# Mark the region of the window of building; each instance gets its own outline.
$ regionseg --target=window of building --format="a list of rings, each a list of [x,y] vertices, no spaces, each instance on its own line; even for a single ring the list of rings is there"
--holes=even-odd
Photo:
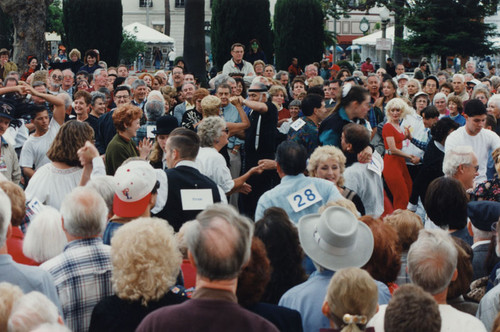
[[[175,0],[175,8],[185,8],[185,0]]]
[[[153,0],[139,0],[139,7],[147,7],[145,6],[153,7]]]

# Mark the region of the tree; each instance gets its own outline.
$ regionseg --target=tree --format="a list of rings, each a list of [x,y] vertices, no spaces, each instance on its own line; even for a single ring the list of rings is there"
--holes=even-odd
[[[100,59],[105,61],[110,65],[116,65],[118,62],[120,46],[122,42],[122,16],[123,12],[121,0],[63,0],[63,10],[64,12],[63,21],[66,33],[66,38],[65,43],[68,48],[77,48],[83,53],[90,49],[98,49],[100,53]]]
[[[269,7],[269,0],[213,0],[212,5],[211,37],[212,49],[214,63],[219,70],[223,67],[224,63],[231,58],[230,51],[231,44],[238,42],[243,44],[247,48],[249,41],[253,39],[258,39],[269,62],[271,61],[273,53],[272,44],[272,38]]]
[[[46,31],[49,32],[55,32],[63,38],[65,34],[63,22],[63,12],[62,7],[61,0],[54,0],[54,2],[48,6],[47,10]]]
[[[29,55],[45,55],[46,53],[44,32],[46,23],[47,7],[53,0],[1,0],[0,7],[3,12],[11,17],[14,28],[13,57],[13,61],[17,63],[21,72],[25,70],[27,66],[26,60]]]
[[[3,48],[12,49],[14,28],[12,21],[9,16],[4,13],[0,7],[0,48]]]
[[[445,0],[414,0],[414,4],[409,8],[409,12],[406,16],[406,25],[412,32],[403,44],[405,50],[409,53],[427,55],[435,54],[441,56],[441,65],[445,69],[447,56],[458,54],[465,56],[480,56],[497,53],[499,51],[488,38],[495,35],[493,26],[483,22],[484,17],[496,13],[496,8],[499,0],[474,1],[470,0],[465,1]]]
[[[120,47],[119,57],[120,61],[122,61],[126,64],[132,64],[136,58],[138,53],[143,53],[146,49],[146,44],[142,42],[137,41],[137,37],[128,32],[124,31],[123,34],[123,39],[122,43]]]
[[[292,57],[298,58],[300,64],[303,66],[312,62],[321,60],[323,51],[323,41],[325,40],[324,19],[323,11],[319,0],[277,0],[275,7],[274,22],[274,33],[275,39],[274,43],[277,69],[286,69],[289,65]]]
[[[184,59],[188,68],[199,79],[202,86],[207,86],[207,82],[205,60],[205,44],[204,21],[204,14],[205,0],[185,0],[185,13],[184,36]]]
[[[164,0],[165,13],[164,15],[165,25],[164,30],[164,34],[170,36],[171,23],[171,19],[170,14],[171,16],[170,9],[170,1],[168,0]]]

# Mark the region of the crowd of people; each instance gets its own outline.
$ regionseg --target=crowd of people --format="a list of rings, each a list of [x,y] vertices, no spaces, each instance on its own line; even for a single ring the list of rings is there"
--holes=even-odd
[[[500,93],[500,80],[492,66],[489,76],[476,72],[474,61],[467,61],[464,73],[445,70],[433,74],[424,60],[411,76],[400,63],[375,70],[369,58],[354,73],[327,60],[302,67],[294,57],[288,70],[277,70],[268,62],[257,40],[252,40],[246,52],[243,44],[233,43],[228,61],[205,89],[181,60],[170,70],[134,73],[126,66],[108,67],[96,50],[70,50],[67,61],[49,63],[49,70],[40,69],[37,57],[27,58],[28,70],[21,74],[4,48],[0,52],[0,331],[312,331],[500,331]]]

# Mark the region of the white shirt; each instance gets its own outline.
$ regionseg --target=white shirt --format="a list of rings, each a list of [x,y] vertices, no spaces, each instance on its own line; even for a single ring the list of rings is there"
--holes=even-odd
[[[449,305],[440,304],[439,309],[441,316],[442,323],[441,324],[441,331],[444,332],[486,332],[486,329],[483,323],[475,317],[469,314],[459,311],[451,306]],[[387,305],[379,305],[379,310],[372,319],[368,322],[367,327],[374,327],[377,332],[384,332],[384,318]]]
[[[213,181],[227,194],[234,186],[234,182],[231,176],[230,171],[226,164],[226,160],[224,158],[215,148],[211,147],[200,147],[196,160],[196,163],[201,166],[200,171],[202,174],[208,177]]]
[[[34,164],[34,171],[46,164],[50,163],[50,159],[47,157],[47,153],[51,145],[61,126],[53,117],[50,122],[49,128],[47,132],[43,135],[38,137],[31,135],[27,140],[22,148],[20,156],[19,163],[21,167],[33,168]]]
[[[451,133],[447,138],[445,144],[445,150],[446,152],[457,146],[471,146],[478,160],[479,168],[478,172],[479,174],[475,179],[475,183],[481,183],[487,180],[486,175],[487,165],[489,153],[500,147],[500,137],[494,132],[489,130],[483,129],[476,135],[474,136],[469,135],[466,131],[465,126],[463,126]]]

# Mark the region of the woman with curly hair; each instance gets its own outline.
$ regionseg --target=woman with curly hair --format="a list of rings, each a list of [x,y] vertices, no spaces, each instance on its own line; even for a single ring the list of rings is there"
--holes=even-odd
[[[107,147],[105,157],[106,175],[113,175],[120,165],[127,159],[131,157],[139,157],[145,160],[152,148],[152,143],[146,138],[140,142],[138,148],[132,139],[137,135],[137,131],[140,127],[140,120],[142,116],[142,110],[138,107],[131,104],[125,104],[118,107],[113,113],[112,117],[117,133],[110,142]]]
[[[267,255],[270,261],[272,269],[271,278],[261,299],[262,302],[277,304],[284,293],[291,288],[305,281],[307,277],[302,264],[304,253],[300,245],[297,228],[290,221],[286,212],[282,209],[278,207],[273,207],[266,210],[262,219],[258,220],[255,225],[254,235],[262,240],[266,247]]]
[[[195,103],[195,107],[192,109],[186,111],[183,115],[182,119],[181,126],[188,129],[195,130],[200,123],[203,118],[201,103],[202,99],[210,94],[208,90],[203,88],[198,88],[193,94],[193,100]]]
[[[47,153],[47,155],[51,162],[41,167],[35,172],[28,185],[25,192],[27,201],[30,201],[35,198],[42,203],[58,209],[64,197],[80,184],[83,178],[83,169],[78,158],[77,151],[84,146],[86,141],[92,141],[94,136],[94,132],[90,125],[84,122],[74,121],[70,121],[63,124],[59,130]]]
[[[357,193],[344,186],[344,180],[343,173],[345,169],[346,158],[341,150],[333,146],[328,145],[316,148],[309,158],[309,162],[307,166],[309,176],[321,178],[330,181],[336,185],[340,193],[347,199],[351,201],[355,204],[357,210],[361,215],[365,215],[365,209],[362,200],[357,194]]]
[[[187,298],[170,290],[175,284],[182,260],[181,254],[172,227],[162,219],[156,218],[139,218],[125,224],[116,231],[111,241],[111,259],[113,266],[112,281],[115,295],[104,298],[97,304],[92,313],[89,331],[135,331],[143,318],[156,309],[169,305],[183,303]]]

